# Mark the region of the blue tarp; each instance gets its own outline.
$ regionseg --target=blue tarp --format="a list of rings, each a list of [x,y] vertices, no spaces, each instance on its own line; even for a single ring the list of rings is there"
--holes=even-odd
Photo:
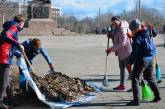
[[[19,58],[17,61],[17,65],[21,68],[23,73],[24,73],[26,79],[31,87],[35,92],[39,100],[40,100],[44,103],[48,105],[51,109],[62,109],[70,107],[74,105],[82,105],[80,104],[88,102],[95,98],[99,93],[100,95],[100,91],[98,87],[94,85],[90,85],[96,90],[95,93],[90,93],[87,95],[80,97],[81,98],[77,101],[73,102],[52,102],[46,101],[45,97],[46,96],[42,94],[34,82],[32,78],[29,73],[28,69],[27,68],[26,62],[25,62],[24,58]]]

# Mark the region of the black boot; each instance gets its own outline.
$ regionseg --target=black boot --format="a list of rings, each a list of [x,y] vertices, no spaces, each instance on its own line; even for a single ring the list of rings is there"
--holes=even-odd
[[[161,101],[161,98],[159,97],[155,97],[153,100],[153,102],[157,103],[157,102]]]
[[[140,102],[133,100],[131,102],[127,103],[127,106],[139,106],[140,104]]]

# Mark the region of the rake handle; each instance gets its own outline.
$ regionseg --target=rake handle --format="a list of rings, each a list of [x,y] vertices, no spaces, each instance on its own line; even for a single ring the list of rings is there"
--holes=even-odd
[[[108,62],[108,55],[106,55],[106,63],[105,72],[105,76],[107,76],[107,72]],[[109,40],[110,38],[108,36],[107,46],[107,50],[109,47]]]
[[[33,73],[35,73],[34,68],[33,69],[32,65],[26,55],[24,51],[22,51],[22,53],[27,63],[31,69]]]

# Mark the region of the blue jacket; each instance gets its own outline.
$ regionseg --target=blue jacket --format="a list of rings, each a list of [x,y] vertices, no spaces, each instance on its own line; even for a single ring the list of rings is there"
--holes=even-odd
[[[42,46],[35,51],[36,52],[32,51],[31,52],[32,46],[31,41],[29,40],[25,41],[24,40],[23,44],[25,51],[26,54],[31,64],[32,64],[32,62],[36,55],[40,54],[41,53],[44,58],[47,62],[49,64],[53,63],[52,62],[48,54],[44,48],[43,46]]]
[[[153,57],[155,55],[156,51],[156,49],[151,38],[153,37],[151,36],[149,30],[142,30],[138,32],[137,32],[133,38],[132,48],[132,52],[130,58],[128,62],[128,64],[131,64],[132,65],[135,61],[139,59],[143,59],[145,57]],[[142,40],[150,40],[152,41],[151,52],[147,53],[145,53],[144,45],[144,41]]]

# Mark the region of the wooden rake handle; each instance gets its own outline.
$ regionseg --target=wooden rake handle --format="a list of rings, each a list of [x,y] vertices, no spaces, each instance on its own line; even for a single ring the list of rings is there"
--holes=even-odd
[[[22,51],[22,53],[27,63],[31,69],[33,73],[35,73],[34,68],[33,69],[32,65],[26,55],[24,51]]]

